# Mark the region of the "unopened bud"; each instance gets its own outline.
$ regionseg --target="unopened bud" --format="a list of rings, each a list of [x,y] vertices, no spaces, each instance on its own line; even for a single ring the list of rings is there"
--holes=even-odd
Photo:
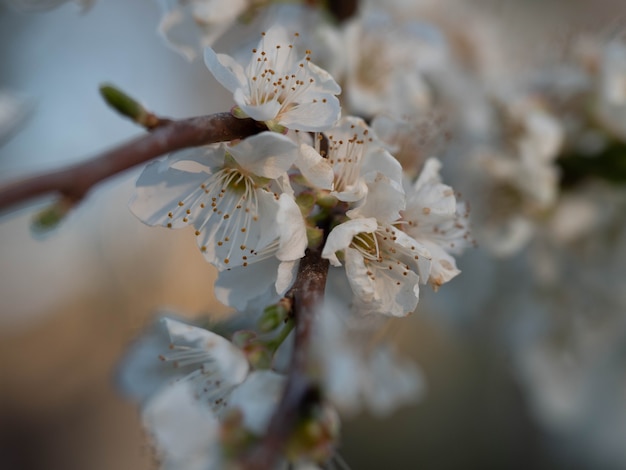
[[[295,461],[304,458],[316,462],[325,462],[334,454],[339,434],[340,422],[336,410],[328,405],[320,405],[315,407],[315,411],[301,421],[297,428],[295,433],[290,442],[288,450],[289,457]]]
[[[281,302],[269,306],[264,309],[263,313],[258,322],[259,330],[264,333],[272,331],[283,323],[289,314],[290,306],[281,301]]]
[[[257,335],[255,331],[249,330],[240,330],[235,332],[232,336],[231,341],[234,345],[241,349],[243,349],[247,346],[254,340],[255,340]]]
[[[316,203],[322,208],[327,209],[331,209],[335,207],[338,203],[338,201],[336,197],[332,196],[329,194],[323,194],[318,197]]]
[[[308,244],[308,248],[313,249],[317,248],[323,243],[324,233],[323,229],[316,227],[307,227],[306,229]]]
[[[303,216],[305,217],[309,215],[314,207],[316,202],[316,198],[312,193],[308,192],[304,192],[296,195],[296,202]]]
[[[245,347],[243,351],[247,358],[249,363],[256,369],[269,369],[271,365],[272,359],[272,353],[265,344],[257,343],[252,343]]]
[[[107,103],[111,107],[121,114],[129,118],[135,122],[149,129],[153,128],[159,125],[160,121],[158,117],[148,111],[137,101],[119,89],[109,84],[100,85],[100,92],[103,98]]]
[[[30,229],[36,234],[42,235],[52,230],[57,227],[71,209],[73,207],[73,203],[69,199],[64,198],[52,204],[37,214],[34,218]]]

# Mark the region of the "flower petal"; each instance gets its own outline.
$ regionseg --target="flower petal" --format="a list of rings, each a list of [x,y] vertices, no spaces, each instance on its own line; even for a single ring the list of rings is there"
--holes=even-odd
[[[301,144],[299,150],[299,156],[295,164],[307,181],[319,189],[331,190],[333,186],[334,174],[332,167],[313,147],[307,144]]]
[[[230,407],[242,410],[244,422],[244,427],[255,434],[260,435],[264,433],[274,410],[280,400],[286,381],[285,377],[269,370],[258,370],[251,373],[243,384],[235,389],[229,398]]]
[[[204,58],[206,66],[218,82],[228,90],[234,93],[237,89],[247,87],[247,82],[243,67],[229,55],[223,54],[217,54],[211,47],[207,47],[204,52]]]
[[[358,218],[360,219],[349,220],[335,227],[329,234],[322,252],[322,257],[329,260],[333,266],[342,266],[336,255],[336,252],[346,249],[350,244],[355,235],[362,233],[371,233],[375,232],[378,226],[377,222],[375,218]]]
[[[288,170],[295,161],[298,156],[298,150],[296,145],[292,140],[285,136],[272,132],[262,132],[262,133],[249,137],[241,141],[234,145],[228,147],[228,151],[242,168],[255,175],[271,179],[276,179]]]

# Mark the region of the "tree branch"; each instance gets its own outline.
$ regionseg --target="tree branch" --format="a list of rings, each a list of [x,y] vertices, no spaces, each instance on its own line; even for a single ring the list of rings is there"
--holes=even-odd
[[[159,125],[153,127],[152,132],[104,153],[90,160],[59,170],[42,174],[0,186],[0,211],[22,202],[50,193],[56,193],[73,203],[79,202],[93,186],[106,179],[132,167],[173,151],[213,143],[243,138],[260,132],[267,128],[251,119],[237,119],[229,113],[219,113],[213,115],[177,120],[160,120]]]
[[[266,470],[274,468],[295,428],[302,413],[310,403],[320,399],[318,386],[309,376],[310,343],[314,319],[324,294],[329,265],[328,260],[321,258],[321,248],[308,250],[300,263],[298,274],[294,286],[290,292],[294,300],[295,339],[294,350],[284,393],[272,417],[265,436],[258,447],[245,460],[244,465],[247,470]]]

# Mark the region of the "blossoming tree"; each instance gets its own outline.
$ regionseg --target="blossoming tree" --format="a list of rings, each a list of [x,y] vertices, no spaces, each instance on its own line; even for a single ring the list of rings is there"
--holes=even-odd
[[[166,469],[247,468],[327,468],[328,464],[343,465],[337,453],[340,418],[367,409],[381,416],[418,397],[423,382],[418,369],[396,352],[391,342],[378,334],[391,318],[409,316],[418,306],[421,285],[437,290],[460,273],[455,257],[474,243],[469,226],[469,206],[441,176],[442,164],[429,144],[444,137],[428,135],[434,113],[445,108],[453,117],[448,124],[465,145],[464,180],[474,186],[465,193],[479,201],[480,237],[496,255],[511,255],[542,232],[545,218],[556,206],[559,189],[558,157],[564,182],[581,177],[581,144],[576,129],[589,127],[587,120],[573,121],[573,132],[555,118],[556,110],[574,106],[579,94],[598,98],[590,114],[605,132],[601,150],[625,145],[615,117],[624,111],[624,49],[594,52],[595,65],[581,70],[581,82],[565,98],[553,92],[554,76],[535,78],[514,94],[503,86],[492,92],[480,83],[491,78],[473,75],[445,30],[412,17],[410,5],[394,1],[392,11],[383,12],[377,2],[270,2],[198,0],[164,0],[160,32],[169,45],[190,60],[203,56],[208,71],[232,96],[233,108],[223,113],[179,120],[163,118],[110,84],[100,89],[108,105],[146,129],[147,133],[88,162],[0,186],[0,209],[48,193],[57,193],[58,201],[35,218],[40,230],[55,226],[99,182],[127,168],[146,163],[128,207],[146,225],[177,229],[188,227],[200,255],[219,272],[213,290],[220,302],[236,310],[244,325],[215,331],[165,315],[130,350],[121,370],[125,390],[140,404],[144,423]],[[61,2],[13,1],[26,7],[51,7]],[[219,38],[237,32],[228,49]],[[584,170],[602,173],[605,160]],[[433,132],[445,135],[440,125]]]

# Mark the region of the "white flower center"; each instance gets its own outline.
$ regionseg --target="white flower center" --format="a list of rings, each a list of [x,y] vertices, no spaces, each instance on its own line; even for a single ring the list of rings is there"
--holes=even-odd
[[[278,115],[294,108],[299,104],[301,96],[315,83],[315,79],[310,76],[305,67],[305,62],[310,61],[310,53],[307,49],[304,59],[296,64],[296,60],[293,56],[294,52],[293,44],[286,45],[265,43],[265,33],[263,33],[263,39],[258,49],[253,49],[253,58],[250,65],[249,77],[250,93],[250,105],[260,105],[273,101],[280,103],[281,107]]]
[[[370,279],[375,280],[377,274],[388,277],[392,277],[397,280],[401,276],[407,276],[412,269],[405,261],[416,260],[419,258],[415,253],[415,247],[404,247],[396,243],[397,237],[395,228],[390,226],[379,226],[375,232],[369,233],[362,232],[353,237],[350,247],[356,250],[363,256],[365,265],[368,269],[367,274]]]
[[[332,135],[328,136],[329,143],[328,160],[333,167],[335,174],[334,187],[336,192],[342,192],[353,186],[358,181],[360,174],[361,161],[367,147],[366,144],[372,141],[372,138],[368,136],[369,130],[360,128],[354,132],[351,137],[340,137]],[[351,130],[358,128],[354,123],[350,127]]]

